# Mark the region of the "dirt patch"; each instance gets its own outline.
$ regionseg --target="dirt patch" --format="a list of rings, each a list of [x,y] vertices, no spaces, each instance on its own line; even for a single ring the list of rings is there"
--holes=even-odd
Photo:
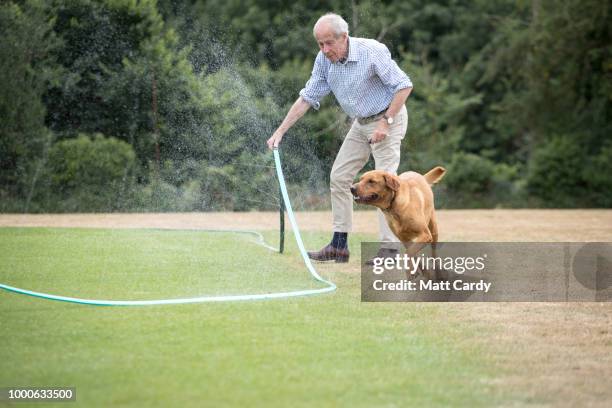
[[[502,377],[503,387],[522,396],[525,404],[552,406],[611,406],[612,399],[612,303],[470,303],[466,304],[450,304],[451,315],[473,327],[484,326],[486,335],[480,338],[484,352],[491,353],[502,369],[511,373]],[[612,242],[612,210],[446,210],[438,212],[442,241],[473,241]],[[20,226],[120,228],[236,229],[272,230],[278,228],[279,213],[246,212],[242,213],[83,214],[40,215],[18,214],[0,214],[0,226]],[[331,231],[331,214],[327,212],[302,212],[295,215],[302,230]],[[354,218],[354,231],[375,234],[378,229],[375,211],[356,211]]]
[[[453,304],[453,314],[476,327],[483,326],[487,335],[478,339],[483,345],[482,351],[491,354],[492,359],[498,362],[500,370],[507,373],[499,378],[504,388],[520,396],[524,402],[539,406],[588,407],[609,407],[612,401],[612,303],[470,303],[472,304]]]
[[[442,210],[437,212],[440,226],[440,241],[449,241],[484,242],[489,241],[536,241],[579,242],[594,241],[607,242],[612,241],[612,210]],[[0,226],[90,227],[95,228],[143,228],[246,229],[267,230],[279,228],[279,214],[275,212],[218,212],[216,213],[127,213],[103,214],[0,214]],[[324,211],[318,212],[298,212],[296,216],[300,229],[315,231],[331,231],[331,213]],[[375,211],[356,211],[354,215],[354,232],[377,234],[378,224]]]

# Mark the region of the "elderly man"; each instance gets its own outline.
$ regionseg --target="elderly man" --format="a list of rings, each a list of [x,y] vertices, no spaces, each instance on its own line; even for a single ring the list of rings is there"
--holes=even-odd
[[[330,13],[321,17],[315,24],[313,32],[320,49],[315,61],[311,77],[279,127],[267,141],[269,148],[276,148],[289,128],[311,107],[318,109],[322,98],[332,91],[345,113],[355,119],[345,138],[332,167],[330,182],[333,222],[333,236],[331,242],[320,251],[307,253],[311,259],[322,261],[333,260],[337,262],[347,262],[349,258],[348,235],[352,228],[353,197],[350,191],[350,186],[358,172],[363,168],[372,153],[376,169],[395,173],[399,165],[401,142],[406,133],[408,118],[405,103],[412,89],[411,81],[392,59],[386,46],[374,40],[350,37],[346,21],[337,14]],[[379,213],[380,239],[384,242],[399,242],[388,226],[381,212],[377,209]]]

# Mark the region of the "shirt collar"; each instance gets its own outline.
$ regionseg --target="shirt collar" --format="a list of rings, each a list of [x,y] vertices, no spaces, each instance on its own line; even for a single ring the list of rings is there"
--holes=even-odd
[[[347,58],[347,62],[350,61],[358,61],[357,52],[357,42],[355,41],[351,41],[354,39],[350,37],[348,39],[348,46],[349,50]]]
[[[348,54],[346,58],[344,60],[338,61],[338,64],[343,65],[350,61],[358,61],[357,54],[356,46],[357,44],[354,40],[352,43],[352,39],[349,35],[348,40]]]

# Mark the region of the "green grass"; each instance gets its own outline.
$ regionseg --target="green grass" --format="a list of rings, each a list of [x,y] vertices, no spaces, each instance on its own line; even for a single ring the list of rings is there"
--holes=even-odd
[[[96,307],[49,301],[2,291],[0,297],[0,386],[76,386],[78,405],[89,406],[292,406],[494,406],[502,397],[498,390],[488,385],[496,375],[491,361],[487,361],[475,344],[472,329],[446,318],[452,304],[360,303],[359,237],[351,236],[352,261],[347,265],[317,264],[318,271],[338,284],[339,290],[333,294],[283,300],[142,307]],[[180,297],[212,293],[261,292],[322,287],[309,277],[292,241],[285,256],[271,253],[243,235],[185,231],[54,229],[0,229],[0,283],[65,295],[119,299],[132,298]],[[323,245],[328,235],[306,233],[307,247]]]
[[[73,229],[26,229],[13,228],[0,230],[0,250],[3,254],[0,264],[0,272],[6,284],[42,292],[77,297],[105,299],[159,299],[208,295],[260,293],[319,287],[303,268],[296,267],[294,260],[277,254],[262,246],[255,244],[255,237],[251,235],[228,233],[203,233],[194,231]]]

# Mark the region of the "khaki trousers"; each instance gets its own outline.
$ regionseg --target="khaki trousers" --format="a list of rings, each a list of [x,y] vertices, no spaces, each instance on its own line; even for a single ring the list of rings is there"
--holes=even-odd
[[[330,183],[333,223],[333,232],[352,232],[353,200],[350,188],[357,174],[366,164],[371,154],[373,155],[376,169],[390,172],[395,174],[398,168],[400,160],[400,145],[406,133],[408,122],[408,114],[405,105],[394,118],[394,123],[390,126],[389,133],[383,141],[373,144],[368,143],[379,121],[363,125],[359,124],[356,119],[345,138],[332,167],[330,178]],[[388,225],[381,210],[377,209],[379,222],[380,241],[387,242],[399,242],[398,238],[393,234]]]

